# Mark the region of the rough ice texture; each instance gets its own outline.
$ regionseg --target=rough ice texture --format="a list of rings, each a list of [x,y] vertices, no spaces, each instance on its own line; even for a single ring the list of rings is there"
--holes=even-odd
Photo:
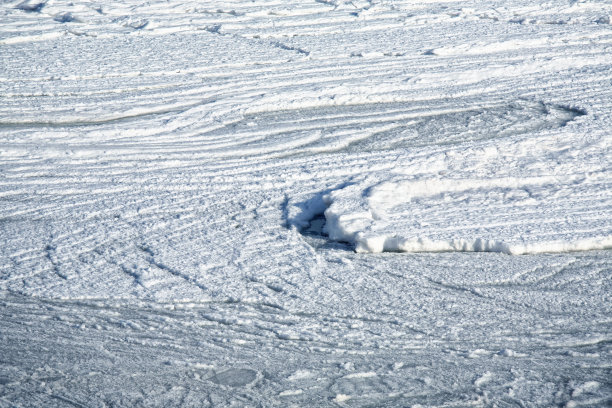
[[[145,1],[5,0],[0,1],[0,407],[279,406],[609,406],[612,393],[612,258],[609,250],[567,251],[609,247],[611,210],[612,38],[610,1],[469,0],[465,1],[359,0],[149,0]],[[519,257],[496,253],[355,253],[359,251],[404,250],[496,250],[509,253],[539,252]]]

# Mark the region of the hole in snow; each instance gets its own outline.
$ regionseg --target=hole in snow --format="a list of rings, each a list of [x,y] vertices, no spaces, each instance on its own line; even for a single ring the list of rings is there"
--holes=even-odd
[[[301,231],[303,235],[308,235],[318,237],[327,237],[328,235],[324,230],[326,220],[324,214],[316,214],[313,219],[310,220],[309,226]]]

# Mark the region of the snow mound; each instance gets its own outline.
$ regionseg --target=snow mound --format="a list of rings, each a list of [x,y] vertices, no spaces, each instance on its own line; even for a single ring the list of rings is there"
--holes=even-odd
[[[356,251],[377,253],[387,251],[416,252],[465,251],[481,251],[520,254],[606,249],[612,247],[612,222],[610,218],[610,193],[609,184],[605,172],[570,176],[508,177],[484,179],[461,179],[426,177],[420,179],[396,178],[371,185],[365,182],[337,190],[326,196],[329,206],[325,212],[327,233],[331,239],[354,243]]]

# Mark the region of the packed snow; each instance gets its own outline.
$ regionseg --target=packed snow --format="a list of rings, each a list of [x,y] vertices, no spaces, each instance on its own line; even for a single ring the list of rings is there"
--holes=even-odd
[[[86,0],[7,0],[0,7],[0,407],[121,406],[606,406],[612,403],[612,7],[607,1],[428,1],[344,0],[204,2],[173,0],[105,4]]]

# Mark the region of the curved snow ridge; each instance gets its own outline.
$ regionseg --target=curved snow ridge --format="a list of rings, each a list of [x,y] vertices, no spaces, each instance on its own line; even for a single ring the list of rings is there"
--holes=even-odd
[[[612,248],[611,194],[609,176],[604,172],[561,176],[505,177],[485,179],[449,179],[431,178],[383,181],[373,185],[362,183],[332,192],[324,198],[329,205],[325,212],[327,233],[331,239],[353,243],[357,252],[441,252],[445,251],[496,252],[511,254],[526,254],[596,250]]]

